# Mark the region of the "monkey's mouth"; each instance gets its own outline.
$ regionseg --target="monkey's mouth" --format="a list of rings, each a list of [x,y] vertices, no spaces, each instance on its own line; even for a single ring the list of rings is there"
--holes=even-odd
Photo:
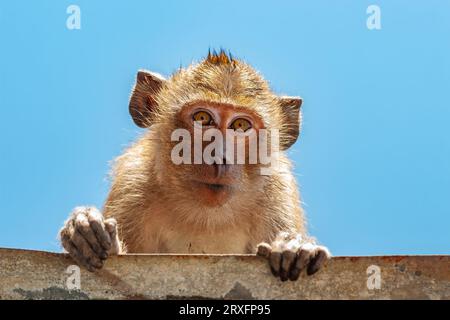
[[[223,190],[228,186],[226,186],[222,184],[212,184],[204,183],[208,189],[212,190],[213,191],[218,192]]]
[[[205,182],[195,181],[196,184],[200,187],[205,188],[216,193],[218,193],[231,190],[231,186],[226,184],[214,183],[209,183]]]

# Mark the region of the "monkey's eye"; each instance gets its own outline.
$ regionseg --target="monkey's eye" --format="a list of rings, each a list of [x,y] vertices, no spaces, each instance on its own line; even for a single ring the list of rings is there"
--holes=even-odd
[[[231,129],[236,130],[240,129],[245,132],[245,131],[249,130],[252,126],[250,122],[247,120],[243,118],[239,118],[235,120],[234,120],[231,125]]]
[[[204,111],[197,111],[193,116],[193,121],[196,121],[201,122],[202,125],[209,125],[213,123],[212,118],[210,114]]]

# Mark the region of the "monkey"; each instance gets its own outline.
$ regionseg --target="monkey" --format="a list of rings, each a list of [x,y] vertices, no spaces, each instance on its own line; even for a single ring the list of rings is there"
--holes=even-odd
[[[87,206],[75,208],[60,231],[59,235],[62,246],[78,264],[93,272],[100,270],[109,256],[128,253],[227,254],[255,254],[267,260],[272,274],[282,281],[298,279],[304,269],[307,275],[315,274],[331,257],[330,251],[308,235],[299,193],[286,150],[296,142],[300,131],[302,98],[276,95],[262,75],[246,62],[221,49],[211,52],[202,60],[176,71],[168,78],[146,70],[139,70],[129,102],[129,112],[135,124],[144,129],[144,133],[114,161],[111,174],[112,185],[102,210]],[[172,134],[178,128],[192,134],[196,124],[203,126],[201,130],[211,128],[223,132],[227,130],[236,131],[244,135],[247,131],[278,130],[279,143],[278,164],[270,174],[264,175],[258,170],[263,164],[234,163],[219,153],[212,163],[194,163],[175,164],[170,154],[177,141],[173,141]]]

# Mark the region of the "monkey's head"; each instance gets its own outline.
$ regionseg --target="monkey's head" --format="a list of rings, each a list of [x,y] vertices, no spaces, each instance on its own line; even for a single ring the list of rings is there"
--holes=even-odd
[[[288,97],[275,95],[260,74],[247,64],[222,51],[218,53],[209,53],[206,59],[199,63],[180,70],[167,79],[158,74],[146,71],[138,71],[136,84],[132,92],[129,108],[132,118],[138,126],[149,129],[148,134],[144,136],[154,153],[154,169],[161,187],[187,201],[195,200],[199,207],[220,207],[226,204],[233,206],[233,196],[239,194],[240,201],[246,201],[242,193],[258,190],[263,192],[266,177],[261,174],[262,163],[249,163],[249,138],[251,134],[257,134],[263,129],[270,131],[277,128],[279,135],[279,147],[281,153],[292,145],[298,139],[300,124],[300,108],[302,101],[299,97]],[[232,156],[233,160],[237,151],[236,140],[229,146],[225,141],[211,153],[214,161],[202,161],[196,164],[195,154],[200,150],[200,155],[208,150],[208,145],[218,139],[216,135],[199,143],[200,149],[196,148],[196,133],[206,134],[209,129],[215,129],[226,137],[228,133],[236,131],[244,139],[246,148],[245,163],[230,161],[229,152],[230,146],[235,146]],[[174,142],[171,138],[176,128],[190,135],[190,139],[181,150],[177,149],[176,154],[189,160],[180,164],[173,160],[174,150],[181,140],[179,134]],[[201,124],[201,129],[195,130],[195,124]]]

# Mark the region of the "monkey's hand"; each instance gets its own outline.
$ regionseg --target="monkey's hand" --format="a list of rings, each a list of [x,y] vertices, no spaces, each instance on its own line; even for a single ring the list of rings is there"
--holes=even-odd
[[[94,207],[76,207],[73,211],[69,218],[65,223],[59,234],[61,241],[63,247],[78,264],[93,272],[103,267],[104,262],[109,255],[119,254],[120,250],[120,244],[117,233],[117,222],[114,218],[104,219],[103,215]]]
[[[317,272],[331,256],[327,248],[316,244],[312,242],[305,241],[300,234],[292,235],[282,232],[271,244],[265,243],[260,243],[257,247],[257,254],[268,259],[271,270],[274,275],[284,281],[289,279],[294,281],[298,279],[301,272],[305,269],[307,274],[311,275]]]

